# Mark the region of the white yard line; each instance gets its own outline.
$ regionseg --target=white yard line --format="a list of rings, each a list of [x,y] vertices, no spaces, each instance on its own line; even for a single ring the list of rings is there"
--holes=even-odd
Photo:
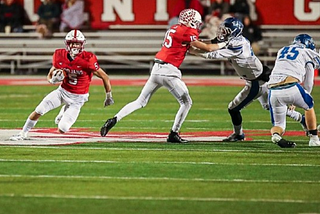
[[[285,164],[263,163],[235,163],[213,162],[182,162],[172,161],[174,162],[168,161],[138,161],[140,162],[134,161],[124,161],[102,160],[55,160],[45,159],[41,160],[37,159],[38,160],[26,159],[0,159],[0,162],[24,162],[45,163],[49,162],[54,163],[99,163],[108,164],[106,163],[117,164],[119,163],[124,164],[180,164],[187,165],[185,164],[194,165],[221,165],[242,166],[275,166],[296,167],[320,167],[320,165],[318,164],[289,164],[291,163]]]
[[[27,146],[17,145],[11,145],[5,144],[7,145],[1,145],[1,148],[10,147],[24,148],[43,149],[47,149],[68,150],[113,150],[134,151],[165,151],[163,152],[170,151],[191,151],[200,152],[202,151],[215,153],[220,152],[226,152],[230,153],[232,152],[237,153],[241,152],[246,153],[266,153],[270,154],[285,153],[289,153],[293,152],[293,150],[284,149],[280,150],[272,150],[274,151],[261,149],[253,150],[247,148],[241,149],[229,149],[231,150],[223,149],[217,149],[207,150],[199,149],[184,147],[184,145],[181,145],[182,149],[176,148],[172,148],[172,149],[167,147],[165,148],[126,148],[110,147],[106,148],[100,147],[79,147],[70,145],[61,147],[62,146],[35,146],[31,145]],[[309,151],[294,150],[294,155],[295,154],[299,153],[304,154],[320,154],[320,150],[307,150]],[[264,140],[260,140],[258,141],[262,141]]]
[[[10,197],[15,198],[13,197],[36,198],[47,198],[70,199],[84,199],[107,200],[131,200],[154,201],[188,201],[211,202],[258,202],[281,203],[292,203],[311,204],[315,204],[320,203],[320,201],[314,200],[311,201],[307,200],[283,199],[266,199],[260,198],[262,199],[248,198],[249,199],[241,198],[208,198],[186,197],[160,197],[146,196],[148,197],[140,196],[118,196],[96,195],[68,195],[46,194],[0,194],[0,197]]]
[[[297,183],[316,184],[320,183],[320,180],[273,180],[263,179],[259,180],[259,179],[255,180],[243,179],[215,179],[193,178],[183,178],[161,177],[124,177],[102,176],[87,176],[75,175],[71,176],[65,175],[31,175],[11,174],[13,175],[0,174],[0,179],[3,178],[28,178],[51,179],[51,178],[58,179],[84,179],[91,180],[95,179],[112,180],[146,180],[169,181],[174,181],[197,182],[215,182],[238,183]]]

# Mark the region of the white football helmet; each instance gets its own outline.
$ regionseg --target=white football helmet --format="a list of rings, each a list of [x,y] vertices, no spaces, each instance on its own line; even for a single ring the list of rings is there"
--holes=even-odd
[[[74,57],[75,56],[82,52],[84,48],[84,45],[86,41],[85,37],[81,31],[77,30],[72,30],[66,35],[65,39],[65,43],[67,51],[71,54],[70,55]]]
[[[202,20],[201,16],[199,12],[193,9],[185,9],[180,12],[178,21],[179,23],[190,27],[199,31],[200,31],[202,24]]]

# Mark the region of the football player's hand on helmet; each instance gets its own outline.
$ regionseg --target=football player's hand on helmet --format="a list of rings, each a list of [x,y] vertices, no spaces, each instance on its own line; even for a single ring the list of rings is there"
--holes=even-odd
[[[53,71],[52,76],[52,77],[49,82],[52,84],[58,83],[62,81],[64,79],[64,75],[63,70],[59,69],[57,69]]]
[[[114,101],[112,97],[112,93],[111,92],[107,92],[106,94],[106,98],[104,102],[104,107],[114,104]]]

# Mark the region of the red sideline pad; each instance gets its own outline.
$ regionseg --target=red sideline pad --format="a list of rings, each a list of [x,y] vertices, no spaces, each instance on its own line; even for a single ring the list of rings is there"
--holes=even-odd
[[[221,86],[228,85],[233,86],[240,85],[238,86],[244,85],[244,81],[238,78],[234,78],[208,77],[183,77],[183,79],[187,85],[197,85],[208,86],[221,85]],[[46,80],[45,76],[41,77],[23,76],[19,77],[15,76],[13,77],[0,77],[0,85],[50,85]],[[110,77],[111,84],[115,86],[124,86],[128,85],[137,86],[143,86],[146,82],[148,78],[147,76],[141,77],[136,78],[128,76],[120,76],[122,77],[116,76],[118,77]],[[103,85],[102,80],[97,78],[93,78],[91,85]]]
[[[229,77],[222,77],[218,76],[206,77],[196,77],[186,76],[188,77],[183,77],[183,81],[188,85],[199,86],[243,86],[245,81],[236,76]],[[0,75],[0,85],[45,85],[49,86],[52,85],[48,83],[45,76],[36,76],[38,77],[30,76],[5,76],[1,77]],[[142,86],[147,82],[148,77],[137,77],[137,78],[130,76],[120,76],[112,77],[111,75],[111,84],[115,86],[124,86],[128,85],[137,86]],[[101,85],[103,84],[101,80],[97,78],[93,78],[91,85]],[[320,79],[315,79],[315,85],[320,85]]]

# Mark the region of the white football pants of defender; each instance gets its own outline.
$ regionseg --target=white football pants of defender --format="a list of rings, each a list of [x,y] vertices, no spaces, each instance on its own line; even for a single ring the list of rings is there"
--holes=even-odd
[[[175,117],[174,123],[171,130],[178,133],[192,105],[192,100],[189,94],[188,88],[185,84],[180,78],[175,75],[171,76],[169,74],[153,74],[154,71],[159,71],[159,69],[163,69],[165,73],[170,70],[177,69],[173,72],[177,72],[178,69],[170,64],[160,65],[157,63],[155,63],[152,69],[151,75],[150,76],[137,99],[123,107],[114,117],[117,117],[117,121],[119,121],[126,116],[138,109],[145,107],[149,101],[151,97],[159,88],[163,86],[168,89],[168,90],[176,99],[179,103],[180,107]]]
[[[296,84],[293,86],[288,88],[280,89],[270,89],[269,92],[269,100],[271,119],[272,123],[274,127],[276,126],[282,128],[284,133],[285,132],[286,126],[286,119],[287,105],[293,105],[297,107],[299,107],[305,110],[305,111],[309,110],[313,108],[313,99],[310,94],[305,91],[300,84]],[[310,119],[306,117],[306,121],[307,120]]]
[[[255,86],[253,86],[251,81],[247,81],[245,86],[236,96],[232,102],[231,101],[228,107],[232,109],[240,105],[244,106],[241,108],[243,108],[248,105],[255,99],[257,99],[260,103],[263,109],[269,111],[268,94],[268,89],[266,84],[259,80],[259,84],[255,83],[254,82]],[[297,121],[301,120],[301,113],[298,112],[294,110],[289,110],[289,108],[286,114],[286,115],[291,118]]]
[[[264,109],[268,111],[270,110],[268,100],[268,94],[269,90],[268,90],[266,85],[263,85],[263,89],[264,88],[262,93],[264,93],[256,100],[258,100],[263,108]],[[293,110],[295,109],[289,109],[288,107],[286,114],[287,117],[289,117],[298,122],[301,122],[302,116],[300,112]]]
[[[245,86],[236,96],[229,104],[228,109],[235,111],[235,112],[240,111],[247,106],[256,99],[259,101],[263,109],[268,110],[269,110],[268,97],[268,90],[267,86],[264,81],[246,81],[246,85]],[[297,121],[301,120],[301,113],[298,112],[293,110],[287,110],[285,115]],[[242,120],[236,122],[240,122],[239,126],[234,124],[234,132],[237,134],[242,134]]]
[[[66,105],[65,111],[59,123],[58,124],[58,128],[61,132],[65,133],[65,132],[69,131],[70,128],[76,121],[80,112],[81,107],[83,106],[86,101],[88,101],[89,94],[77,94],[71,93],[67,91],[60,86],[58,88],[47,95],[36,108],[35,111],[36,113],[41,115],[41,116],[54,109],[64,104]],[[25,126],[30,128],[31,130],[35,124],[31,127],[26,124],[25,123],[24,129],[25,129]],[[29,130],[23,130],[25,131],[29,131]]]

